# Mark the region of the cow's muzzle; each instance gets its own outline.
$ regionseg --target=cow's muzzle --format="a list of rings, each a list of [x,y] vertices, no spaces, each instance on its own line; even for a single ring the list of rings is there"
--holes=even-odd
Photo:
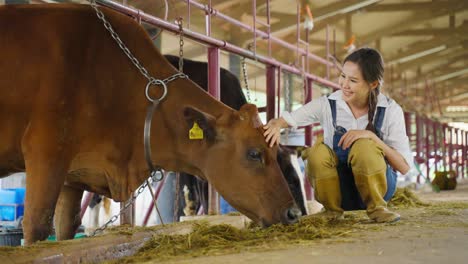
[[[282,222],[286,224],[293,224],[297,222],[302,215],[300,209],[295,206],[292,207],[287,209],[286,209],[284,213],[282,218]]]

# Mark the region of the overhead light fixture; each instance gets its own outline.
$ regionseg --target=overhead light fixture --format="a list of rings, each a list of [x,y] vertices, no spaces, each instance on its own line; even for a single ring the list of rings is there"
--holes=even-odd
[[[372,4],[378,2],[382,0],[369,0],[367,1],[363,1],[359,3],[346,7],[340,10],[339,9],[339,13],[343,14],[357,10],[361,8]]]
[[[438,82],[453,78],[464,74],[467,73],[468,73],[468,68],[467,68],[465,69],[464,69],[450,73],[440,76],[437,77],[433,79],[436,82]]]
[[[398,59],[388,63],[389,64],[404,63],[413,60],[432,54],[443,50],[447,48],[447,46],[445,45],[440,45],[440,46],[426,50],[409,55]]]

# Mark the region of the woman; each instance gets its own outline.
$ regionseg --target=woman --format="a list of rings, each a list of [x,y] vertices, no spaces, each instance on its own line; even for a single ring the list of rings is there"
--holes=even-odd
[[[401,218],[398,214],[387,209],[386,202],[390,200],[396,190],[396,170],[405,175],[410,169],[409,164],[413,164],[408,138],[406,134],[403,111],[395,101],[379,93],[383,80],[384,71],[382,58],[378,51],[370,48],[361,48],[346,57],[339,80],[340,89],[329,96],[313,100],[300,108],[290,113],[284,112],[280,118],[271,120],[264,126],[266,141],[272,146],[279,142],[281,128],[303,126],[319,121],[324,129],[324,139],[319,140],[308,152],[309,177],[315,189],[315,197],[324,207],[328,215],[338,219],[347,210],[366,209],[369,218],[377,222],[395,222]]]

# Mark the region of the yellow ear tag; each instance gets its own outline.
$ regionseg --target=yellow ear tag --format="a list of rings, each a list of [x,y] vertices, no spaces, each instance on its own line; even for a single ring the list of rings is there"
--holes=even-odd
[[[203,131],[196,122],[194,122],[193,127],[190,129],[189,134],[189,139],[193,140],[202,139],[203,139]]]

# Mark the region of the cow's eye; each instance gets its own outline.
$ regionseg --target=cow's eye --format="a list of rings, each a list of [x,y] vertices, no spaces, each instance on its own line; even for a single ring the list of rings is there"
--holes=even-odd
[[[259,150],[255,149],[249,149],[247,153],[247,157],[248,159],[253,161],[262,162],[262,154]]]

